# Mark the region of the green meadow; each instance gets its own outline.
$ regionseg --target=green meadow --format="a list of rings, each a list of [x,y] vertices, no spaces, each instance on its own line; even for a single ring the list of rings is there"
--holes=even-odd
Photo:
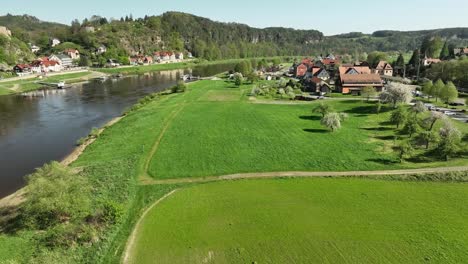
[[[340,131],[332,133],[320,125],[320,115],[311,112],[318,102],[296,104],[278,100],[264,100],[256,102],[249,97],[252,85],[248,84],[237,87],[232,82],[207,80],[189,84],[186,92],[145,98],[118,122],[104,130],[71,167],[88,179],[93,187],[93,202],[111,201],[121,208],[118,222],[95,230],[96,242],[64,247],[48,248],[43,241],[46,232],[31,230],[11,230],[0,216],[0,263],[117,263],[121,261],[127,241],[142,213],[157,200],[174,189],[178,191],[151,210],[142,221],[142,230],[136,233],[136,242],[130,251],[132,263],[152,263],[156,258],[162,262],[250,263],[371,262],[413,262],[459,263],[467,257],[466,217],[468,213],[466,183],[454,183],[461,178],[446,178],[442,175],[433,179],[452,182],[411,181],[355,179],[303,179],[245,180],[203,184],[155,185],[154,180],[186,178],[198,179],[203,177],[245,172],[385,170],[426,167],[467,166],[466,152],[446,162],[419,148],[413,158],[400,163],[394,150],[395,136],[405,138],[388,123],[390,108],[383,107],[379,115],[375,114],[375,104],[356,100],[328,100],[335,110],[350,114]],[[456,126],[466,134],[468,125],[455,122]],[[466,176],[460,174],[462,181],[466,181]]]
[[[424,153],[407,162],[402,163],[398,161],[397,154],[393,149],[395,136],[399,136],[394,130],[394,126],[388,124],[389,114],[387,107],[380,115],[375,114],[375,103],[350,100],[332,100],[328,102],[336,111],[348,113],[349,117],[338,132],[331,133],[320,124],[320,115],[311,113],[317,102],[306,104],[268,104],[257,104],[248,100],[249,87],[234,88],[231,83],[220,81],[203,81],[190,85],[190,91],[161,105],[167,107],[177,107],[179,111],[175,117],[167,124],[167,128],[151,159],[147,174],[156,179],[165,179],[210,176],[248,172],[293,171],[326,171],[377,170],[428,167],[466,164],[466,159],[460,158],[448,162],[426,158]],[[458,123],[459,128],[466,132],[468,127],[464,124]]]
[[[405,182],[362,179],[277,179],[273,180],[246,180],[205,184],[178,190],[151,210],[141,222],[128,263],[152,263],[156,260],[160,263],[426,263],[463,263],[468,257],[468,204],[468,184],[421,182]]]

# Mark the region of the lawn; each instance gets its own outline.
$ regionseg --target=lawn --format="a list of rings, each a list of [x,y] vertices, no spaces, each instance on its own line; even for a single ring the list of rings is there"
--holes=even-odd
[[[375,104],[358,101],[328,101],[337,111],[349,113],[349,117],[339,132],[331,133],[320,124],[320,116],[311,112],[316,103],[291,105],[271,104],[257,104],[249,102],[246,98],[250,86],[236,88],[230,83],[222,81],[203,81],[191,85],[184,97],[167,103],[183,101],[180,111],[168,126],[149,165],[148,175],[158,179],[212,176],[236,173],[282,171],[326,171],[377,170],[455,165],[466,165],[466,159],[454,159],[449,163],[421,157],[410,162],[399,163],[396,152],[392,150],[395,136],[404,137],[395,134],[393,126],[386,123],[390,113],[374,114]],[[459,124],[463,131],[467,132],[467,124]]]
[[[358,179],[281,179],[275,180],[249,180],[213,183],[181,189],[152,209],[141,222],[130,257],[130,263],[152,263],[157,259],[159,263],[424,263],[463,263],[468,257],[468,203],[468,185],[452,183],[401,182]]]

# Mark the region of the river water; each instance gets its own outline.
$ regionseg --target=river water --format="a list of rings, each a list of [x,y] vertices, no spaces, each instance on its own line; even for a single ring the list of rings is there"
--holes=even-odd
[[[81,84],[62,90],[43,90],[24,95],[0,96],[0,198],[7,196],[25,185],[24,176],[29,174],[45,163],[55,160],[61,160],[75,148],[77,140],[87,135],[92,128],[101,127],[113,118],[120,116],[123,111],[134,104],[141,98],[155,91],[161,91],[176,84],[182,75],[190,72],[195,76],[209,76],[232,69],[233,65],[226,64],[196,67],[192,70],[184,70],[166,71],[116,79],[109,79],[104,81],[96,80]]]

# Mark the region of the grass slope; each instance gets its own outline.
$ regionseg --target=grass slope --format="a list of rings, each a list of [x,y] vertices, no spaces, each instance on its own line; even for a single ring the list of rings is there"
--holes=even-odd
[[[131,263],[151,263],[156,259],[161,263],[290,263],[420,263],[428,261],[436,263],[461,263],[468,258],[468,207],[465,202],[468,198],[468,185],[462,184],[383,181],[359,179],[297,179],[293,180],[256,180],[212,183],[179,190],[150,211],[142,222],[131,258]]]

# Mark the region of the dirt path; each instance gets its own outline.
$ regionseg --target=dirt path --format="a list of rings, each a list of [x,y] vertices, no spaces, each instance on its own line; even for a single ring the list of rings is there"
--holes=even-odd
[[[131,254],[130,253],[132,249],[135,242],[136,236],[136,235],[139,231],[142,221],[148,213],[150,211],[156,206],[164,200],[166,199],[173,194],[179,190],[177,189],[174,190],[168,193],[159,199],[143,212],[143,213],[139,218],[130,236],[127,241],[122,259],[122,263],[127,264],[125,263],[130,263],[130,258]]]
[[[286,177],[284,178],[328,177],[342,177],[365,176],[376,176],[399,175],[405,175],[422,174],[442,172],[456,172],[463,171],[468,173],[468,166],[463,166],[459,167],[452,167],[430,168],[416,169],[394,170],[368,171],[361,171],[319,172],[304,172],[298,171],[276,172],[250,173],[233,174],[220,176],[212,176],[200,178],[190,178],[168,179],[160,180],[146,179],[140,183],[143,185],[155,185],[189,183],[201,183],[205,182],[229,180],[244,179],[275,178],[279,178]]]
[[[145,161],[142,175],[139,178],[141,182],[151,181],[152,179],[148,172],[151,161],[153,157],[156,153],[163,138],[170,125],[177,115],[182,111],[185,106],[185,101],[181,104],[177,105],[178,109],[175,109],[167,119],[163,128],[158,137],[154,143],[149,154],[148,155]]]

